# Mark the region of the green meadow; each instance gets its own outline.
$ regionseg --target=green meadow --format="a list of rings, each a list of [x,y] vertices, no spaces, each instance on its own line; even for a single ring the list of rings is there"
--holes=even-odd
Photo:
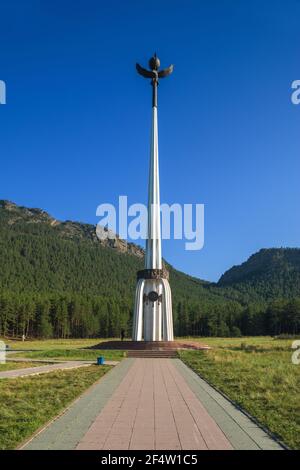
[[[292,449],[300,449],[300,366],[292,363],[292,339],[274,339],[270,337],[246,337],[242,338],[190,338],[212,347],[207,351],[180,351],[180,357],[193,370],[250,414],[260,423]],[[105,367],[92,366],[70,371],[55,372],[40,376],[0,381],[0,397],[2,405],[0,412],[0,448],[12,448],[34,432],[37,428],[57,414],[69,403],[109,369]],[[96,350],[85,349],[102,342],[98,339],[81,340],[77,339],[53,340],[16,342],[7,341],[11,349],[25,349],[25,351],[9,355],[31,359],[58,360],[95,360],[99,356],[104,356],[108,360],[123,360],[124,351]],[[23,367],[25,363],[15,363],[16,368]],[[11,368],[13,363],[8,363],[5,367]],[[29,361],[25,366],[32,366]]]
[[[196,372],[255,418],[264,426],[292,449],[300,449],[300,365],[294,365],[291,360],[292,352],[291,346],[292,340],[278,340],[267,337],[256,337],[252,338],[201,338],[200,341],[209,345],[213,349],[206,351],[182,351],[180,355],[182,360]]]
[[[51,359],[66,361],[64,360],[87,360],[96,361],[97,357],[102,356],[107,360],[120,361],[124,356],[124,351],[96,349],[87,349],[103,342],[109,341],[109,339],[97,339],[60,339],[38,340],[15,341],[2,339],[8,346],[10,351],[14,350],[19,351],[14,353],[10,352],[9,355],[10,358],[24,358],[52,360]]]
[[[106,360],[121,361],[127,353],[123,351],[111,350],[95,350],[73,349],[53,349],[49,350],[35,351],[16,353],[10,357],[22,357],[32,359],[41,359],[50,360],[52,359],[64,361],[73,360],[79,360],[96,361],[97,357],[102,356]]]
[[[95,345],[105,341],[109,341],[109,339],[71,339],[58,339],[36,340],[28,340],[24,341],[16,340],[11,340],[4,338],[0,338],[2,340],[8,345],[10,349],[33,350],[40,350],[63,349],[75,349],[88,348]]]
[[[81,394],[90,386],[103,376],[111,368],[108,366],[102,366],[90,365],[92,366],[64,371],[57,371],[37,376],[26,377],[15,379],[0,379],[0,397],[1,401],[0,414],[0,450],[15,448],[28,438],[43,425],[63,411],[71,402]]]
[[[25,368],[34,367],[44,365],[43,363],[25,362],[16,362],[10,361],[3,364],[0,364],[0,372],[4,372],[4,371],[20,369]]]

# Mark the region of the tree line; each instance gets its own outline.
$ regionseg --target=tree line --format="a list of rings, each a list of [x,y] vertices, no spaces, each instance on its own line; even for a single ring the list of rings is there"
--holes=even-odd
[[[0,295],[0,336],[5,337],[19,337],[23,336],[33,338],[62,338],[101,337],[106,338],[119,336],[122,329],[130,336],[132,324],[132,303],[121,299],[98,296],[88,296],[76,294],[43,294],[13,293],[9,291],[2,291]],[[175,336],[227,336],[300,334],[300,298],[295,298],[290,300],[278,299],[267,304],[254,303],[244,306],[234,301],[215,303],[207,302],[197,303],[186,300],[180,301],[173,306]]]

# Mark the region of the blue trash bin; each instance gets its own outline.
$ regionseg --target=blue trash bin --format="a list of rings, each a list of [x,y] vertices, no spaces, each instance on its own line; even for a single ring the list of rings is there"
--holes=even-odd
[[[97,365],[103,365],[104,363],[104,357],[100,356],[102,357],[98,357],[97,360]]]

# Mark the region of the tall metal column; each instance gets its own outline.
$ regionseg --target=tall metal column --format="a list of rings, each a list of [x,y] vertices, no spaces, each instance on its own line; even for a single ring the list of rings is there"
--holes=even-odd
[[[150,154],[148,195],[148,235],[146,244],[145,269],[137,273],[138,280],[137,281],[134,312],[133,331],[133,340],[140,341],[173,341],[173,333],[172,303],[170,286],[168,280],[168,272],[164,269],[162,264],[161,243],[160,204],[159,172],[158,149],[157,97],[158,79],[163,78],[171,74],[173,70],[172,65],[166,69],[159,71],[160,62],[156,54],[149,61],[150,70],[144,69],[138,63],[136,66],[138,73],[146,78],[151,79],[152,89],[152,124]]]

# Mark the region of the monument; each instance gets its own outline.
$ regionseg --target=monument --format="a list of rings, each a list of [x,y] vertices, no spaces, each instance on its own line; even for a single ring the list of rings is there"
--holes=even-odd
[[[173,69],[173,64],[166,69],[160,70],[160,61],[155,54],[149,61],[150,70],[145,69],[136,63],[137,72],[145,78],[151,79],[152,91],[152,123],[150,153],[149,180],[148,185],[148,225],[145,260],[145,269],[138,271],[135,298],[133,325],[133,341],[173,341],[173,329],[172,306],[171,290],[168,280],[168,271],[164,268],[162,263],[161,240],[160,207],[159,172],[158,149],[157,97],[158,82],[160,78],[166,77],[172,73]]]

